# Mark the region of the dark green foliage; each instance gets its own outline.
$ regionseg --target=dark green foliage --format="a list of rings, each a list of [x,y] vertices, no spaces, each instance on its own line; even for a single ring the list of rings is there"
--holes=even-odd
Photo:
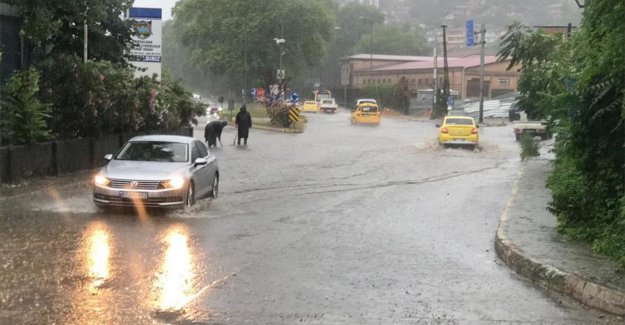
[[[23,35],[34,45],[40,48],[39,54],[45,57],[49,55],[66,54],[82,56],[83,50],[83,36],[85,18],[89,29],[89,59],[98,59],[120,62],[124,61],[124,51],[130,43],[131,31],[129,22],[123,19],[122,14],[133,5],[133,0],[109,0],[105,1],[95,0],[76,1],[72,0],[13,0],[9,3],[14,4],[20,14],[24,18]]]
[[[49,106],[42,103],[38,100],[39,88],[39,75],[35,69],[29,69],[14,74],[2,91],[2,100],[0,103],[0,131],[4,143],[11,144],[29,144],[46,140],[50,138],[49,130],[46,122],[49,117]]]
[[[74,56],[60,56],[44,61],[40,66],[42,73],[42,99],[46,102],[52,104],[53,110],[51,125],[53,131],[59,138],[68,138],[94,136],[132,130],[168,130],[188,125],[195,116],[203,114],[204,110],[201,104],[192,102],[191,94],[175,83],[166,78],[160,83],[153,79],[146,77],[135,79],[132,69],[106,61],[82,63],[80,59]],[[150,104],[154,92],[156,94],[153,109]]]
[[[318,63],[324,54],[328,43],[331,39],[334,25],[333,17],[323,1],[317,0],[188,0],[179,3],[175,9],[176,15],[174,26],[180,34],[182,43],[189,48],[193,62],[201,68],[205,68],[217,75],[232,75],[242,81],[245,69],[248,77],[248,85],[262,84],[266,86],[273,82],[280,59],[280,51],[274,39],[283,37],[286,41],[281,49],[285,52],[283,66],[287,72],[287,79],[291,79],[305,69]]]
[[[539,154],[537,145],[532,136],[528,134],[524,134],[519,138],[519,143],[521,147],[521,159],[524,160],[528,158],[538,156]]]
[[[625,93],[625,59],[622,48],[625,43],[625,26],[621,23],[625,14],[625,8],[620,0],[593,1],[586,10],[582,27],[571,42],[572,51],[568,54],[559,52],[564,61],[554,56],[553,65],[566,63],[570,64],[567,86],[571,100],[567,101],[566,114],[558,134],[556,150],[557,156],[554,170],[549,180],[549,186],[554,194],[551,209],[558,217],[561,231],[573,237],[590,242],[597,252],[615,257],[625,265],[625,108],[623,101]],[[551,77],[545,81],[558,81]],[[566,61],[567,56],[573,57],[571,61]]]

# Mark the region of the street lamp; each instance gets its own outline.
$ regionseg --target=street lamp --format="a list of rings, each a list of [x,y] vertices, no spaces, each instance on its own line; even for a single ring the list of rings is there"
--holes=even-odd
[[[361,16],[358,18],[361,20],[370,22],[371,26],[370,41],[370,71],[374,70],[373,69],[373,45],[374,27],[374,23],[373,19],[368,19],[367,17]]]

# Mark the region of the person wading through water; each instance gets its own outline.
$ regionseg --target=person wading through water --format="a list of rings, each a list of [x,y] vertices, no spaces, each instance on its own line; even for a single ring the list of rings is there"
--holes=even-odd
[[[223,149],[223,143],[222,145],[221,137],[223,129],[227,126],[227,122],[223,121],[213,121],[209,123],[205,128],[205,132],[204,136],[209,148],[213,147],[217,147],[217,139]]]
[[[238,136],[237,137],[237,145],[241,145],[241,139],[245,140],[244,141],[244,145],[247,145],[247,141],[249,134],[249,130],[252,126],[252,120],[251,116],[247,110],[245,104],[240,108],[240,112],[236,116],[235,122],[237,127]]]

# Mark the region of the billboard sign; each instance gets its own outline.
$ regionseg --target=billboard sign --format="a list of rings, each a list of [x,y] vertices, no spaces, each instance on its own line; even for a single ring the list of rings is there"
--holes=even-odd
[[[128,19],[132,21],[132,25],[134,32],[132,39],[133,44],[129,54],[130,57],[129,62],[138,69],[135,74],[137,77],[157,75],[159,81],[162,73],[161,67],[162,59],[162,9],[158,8],[131,8],[128,15]]]
[[[475,44],[474,22],[474,21],[469,19],[466,23],[466,35],[467,47],[473,47]]]

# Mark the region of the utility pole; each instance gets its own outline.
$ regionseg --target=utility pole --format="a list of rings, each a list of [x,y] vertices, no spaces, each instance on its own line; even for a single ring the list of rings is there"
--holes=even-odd
[[[434,63],[433,78],[434,82],[433,103],[433,107],[437,107],[436,106],[438,102],[438,91],[439,87],[438,80],[438,45],[437,40],[435,40],[434,53],[433,52],[434,58]]]
[[[446,107],[449,95],[450,95],[450,89],[449,72],[448,59],[447,46],[446,31],[447,25],[442,25],[443,31],[443,37],[444,71],[444,78],[442,102],[440,104],[441,107],[444,107],[444,110],[441,111],[442,115],[447,115],[447,107]]]
[[[485,35],[486,31],[485,24],[481,24],[480,39],[481,46],[480,61],[480,94],[479,117],[479,123],[483,123],[484,109],[484,82],[485,76],[484,78],[485,54],[485,43],[486,45]]]
[[[244,81],[243,85],[242,96],[244,106],[247,102],[246,94],[247,88],[247,67],[248,63],[247,50],[247,19],[244,19],[244,31],[243,29],[244,37],[244,60],[243,75]]]
[[[84,33],[83,37],[84,39],[83,44],[84,42],[83,53],[83,59],[84,63],[87,63],[88,59],[88,26],[87,22],[88,8],[86,0],[85,3],[85,8],[84,27]]]

